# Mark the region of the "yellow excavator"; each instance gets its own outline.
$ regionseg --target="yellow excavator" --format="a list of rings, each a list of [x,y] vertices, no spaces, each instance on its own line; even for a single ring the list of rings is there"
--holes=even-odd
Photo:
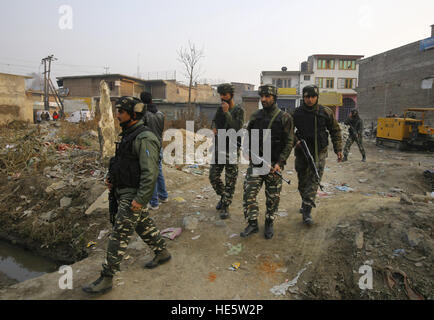
[[[381,145],[394,147],[400,150],[405,150],[411,147],[432,151],[434,151],[434,126],[429,124],[426,115],[429,112],[434,112],[434,108],[409,108],[405,110],[403,117],[393,117],[379,118],[377,124],[377,133],[376,142],[377,146]],[[417,117],[416,113],[421,113],[421,117]]]

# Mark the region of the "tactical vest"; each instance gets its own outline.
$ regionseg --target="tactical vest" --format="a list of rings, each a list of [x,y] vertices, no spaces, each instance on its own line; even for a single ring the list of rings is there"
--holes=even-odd
[[[305,140],[312,154],[315,154],[315,114],[317,119],[317,131],[318,151],[322,150],[328,146],[328,135],[327,126],[328,116],[323,106],[320,105],[318,112],[308,112],[302,107],[297,108],[294,113],[294,124],[297,129],[297,133],[301,138]]]
[[[272,164],[278,163],[280,155],[282,151],[283,137],[284,129],[282,123],[282,116],[283,112],[281,110],[275,118],[270,129],[271,129],[271,160]],[[252,125],[252,129],[259,129],[259,152],[258,156],[263,157],[263,144],[264,130],[268,129],[269,125],[274,113],[267,113],[263,108],[255,119]],[[251,150],[252,140],[252,136],[250,135],[249,143],[250,145],[249,149]],[[256,157],[251,155],[249,156],[253,159]],[[262,164],[257,165],[252,166],[262,166]]]
[[[217,131],[219,129],[227,129],[226,122],[226,117],[220,106],[216,112],[215,123]],[[216,159],[218,156],[218,145],[219,137],[217,133],[214,138],[215,153]],[[226,154],[229,154],[231,141],[230,141],[229,137],[226,137]],[[237,142],[236,140],[237,147],[237,151],[238,151],[241,145],[241,137],[237,137]],[[232,111],[232,112],[236,110],[240,106],[236,105]]]
[[[223,112],[221,107],[219,107],[216,112],[215,123],[217,129],[226,129],[226,118],[224,113]]]
[[[140,183],[140,175],[141,173],[138,155],[135,155],[133,151],[133,143],[136,137],[141,133],[145,131],[152,131],[143,125],[141,125],[129,134],[124,136],[117,147],[115,157],[110,159],[110,165],[109,169],[110,179],[115,188],[138,188]]]

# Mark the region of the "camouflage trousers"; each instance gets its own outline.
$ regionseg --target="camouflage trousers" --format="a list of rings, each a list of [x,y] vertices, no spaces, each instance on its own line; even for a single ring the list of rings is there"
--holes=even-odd
[[[298,181],[298,188],[303,204],[313,207],[316,207],[315,202],[317,192],[319,185],[319,183],[315,177],[315,171],[307,160],[303,153],[297,149],[295,151],[295,169],[297,173]],[[327,156],[327,151],[319,153],[319,160],[317,166],[318,173],[321,180],[323,175],[325,164]]]
[[[343,152],[344,156],[348,156],[348,154],[353,143],[356,142],[360,151],[360,154],[361,152],[362,156],[365,156],[365,151],[363,145],[363,139],[364,138],[360,137],[349,135],[349,136],[346,142]]]
[[[273,220],[275,219],[274,214],[278,210],[280,199],[280,194],[282,187],[282,180],[278,175],[270,173],[266,175],[253,175],[252,170],[253,170],[252,166],[248,166],[247,173],[244,182],[244,192],[243,197],[244,217],[248,220],[258,220],[259,210],[257,199],[257,196],[261,188],[263,183],[265,183],[266,207],[266,211],[265,218]]]
[[[134,197],[133,195],[128,194],[120,196],[118,211],[113,229],[110,235],[107,251],[107,257],[102,266],[102,274],[106,276],[113,276],[116,272],[120,270],[120,264],[125,254],[130,239],[135,230],[143,241],[156,253],[160,252],[166,247],[166,243],[161,236],[153,221],[149,216],[149,213],[145,206],[142,210],[134,211],[131,210],[131,203]]]
[[[222,196],[222,204],[227,207],[231,205],[236,185],[238,174],[238,164],[229,164],[229,161],[227,157],[227,164],[211,164],[209,174],[209,179],[211,184],[217,195]],[[223,170],[225,170],[225,183],[223,184],[221,177]]]

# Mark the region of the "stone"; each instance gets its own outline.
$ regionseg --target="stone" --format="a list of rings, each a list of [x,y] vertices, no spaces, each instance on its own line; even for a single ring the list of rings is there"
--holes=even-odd
[[[417,228],[410,228],[409,230],[405,231],[404,238],[404,239],[409,245],[413,247],[418,246],[420,242],[424,240],[424,237],[421,230]]]
[[[110,90],[106,82],[103,79],[100,83],[100,91],[101,97],[99,105],[98,103],[100,119],[98,123],[98,131],[100,147],[101,159],[107,159],[111,157],[115,154],[115,144],[116,140],[115,125],[112,107],[112,104],[110,98]]]
[[[358,250],[359,248],[359,250],[363,248],[364,240],[364,233],[362,232],[358,232],[356,235],[355,239],[355,243]]]
[[[182,224],[184,229],[189,230],[193,230],[197,229],[198,224],[199,222],[197,218],[190,216],[188,216],[183,218],[183,222]]]
[[[66,186],[66,183],[62,181],[60,181],[55,183],[54,183],[50,185],[50,186],[45,189],[45,192],[50,193],[63,188]]]
[[[51,211],[44,213],[40,215],[40,219],[45,222],[49,222],[53,220],[56,216],[56,213],[54,211]]]
[[[72,199],[67,197],[64,197],[60,199],[60,207],[62,208],[70,206],[72,202]]]
[[[402,204],[413,205],[414,203],[414,201],[409,197],[405,194],[403,194],[405,193],[401,194],[400,203]]]

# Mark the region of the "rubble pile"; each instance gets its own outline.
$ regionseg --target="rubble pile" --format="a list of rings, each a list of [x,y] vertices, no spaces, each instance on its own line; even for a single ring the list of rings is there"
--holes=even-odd
[[[57,261],[71,263],[87,255],[85,247],[88,238],[93,238],[98,225],[108,223],[105,216],[99,219],[98,215],[90,218],[85,215],[86,210],[104,190],[104,177],[106,169],[99,159],[98,142],[98,134],[92,130],[85,131],[77,125],[73,128],[75,134],[68,136],[69,129],[62,128],[63,123],[51,123],[53,124],[33,125],[19,129],[1,128],[0,143],[0,195],[0,238],[20,245]],[[78,137],[87,145],[79,145],[72,142]],[[73,143],[64,143],[68,139]],[[88,219],[95,219],[91,223]]]

